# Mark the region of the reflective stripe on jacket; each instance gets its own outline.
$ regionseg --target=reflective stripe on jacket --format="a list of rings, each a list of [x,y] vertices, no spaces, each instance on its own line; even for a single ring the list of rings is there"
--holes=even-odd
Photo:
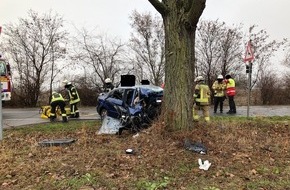
[[[208,85],[202,84],[197,84],[195,88],[195,92],[194,97],[196,97],[195,100],[195,102],[200,103],[200,105],[208,105],[209,103],[210,91]]]
[[[75,87],[73,86],[72,86],[68,88],[69,98],[70,96],[70,102],[68,103],[73,104],[80,102],[80,99],[77,91]]]
[[[224,92],[226,88],[226,84],[222,81],[220,84],[218,81],[215,81],[212,86],[212,88],[214,91],[214,97],[223,97],[225,96],[225,92]]]
[[[59,101],[61,101],[59,100],[64,101],[64,99],[61,94],[57,93],[55,93],[52,95],[51,102]]]
[[[236,92],[235,87],[235,82],[231,77],[229,80],[228,78],[226,85],[227,83],[226,88],[226,92],[228,96],[235,96]]]

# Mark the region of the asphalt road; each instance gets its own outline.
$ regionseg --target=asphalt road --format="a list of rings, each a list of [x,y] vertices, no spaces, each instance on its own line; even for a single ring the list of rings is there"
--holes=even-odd
[[[282,105],[284,106],[250,106],[249,109],[249,115],[250,117],[259,116],[290,116],[290,105],[285,105],[287,106]],[[248,107],[246,106],[238,106],[236,107],[237,111],[237,114],[234,115],[238,116],[247,116],[247,111]],[[230,107],[226,106],[224,108],[224,112],[227,112],[229,108]],[[212,110],[212,114],[213,116],[213,112]],[[226,115],[228,115],[227,113]]]
[[[49,122],[49,120],[41,118],[40,108],[2,108],[2,112],[3,128],[8,128],[26,125]],[[290,116],[290,106],[250,106],[249,111],[249,117],[258,116]],[[87,120],[100,119],[100,118],[96,111],[95,107],[79,107],[80,113],[80,117],[79,119],[83,120]],[[237,114],[234,116],[247,116],[247,106],[237,106]],[[229,116],[225,112],[227,112],[228,106],[224,107],[224,113],[222,114],[219,113],[215,114],[213,112],[213,106],[211,106],[211,117],[218,116],[223,116],[221,115]]]
[[[3,128],[10,128],[20,126],[27,125],[50,122],[49,119],[44,119],[40,117],[41,115],[40,108],[2,108],[2,112]],[[100,119],[99,115],[96,111],[96,107],[86,107],[84,108],[79,108],[80,114],[80,118],[77,119],[85,120]]]

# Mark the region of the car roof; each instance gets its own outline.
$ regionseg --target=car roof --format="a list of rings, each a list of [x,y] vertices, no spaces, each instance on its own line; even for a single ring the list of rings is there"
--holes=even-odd
[[[163,91],[163,89],[161,87],[153,85],[136,85],[134,86],[123,86],[115,88],[117,89],[134,89],[138,88],[142,89],[146,89],[154,91]]]

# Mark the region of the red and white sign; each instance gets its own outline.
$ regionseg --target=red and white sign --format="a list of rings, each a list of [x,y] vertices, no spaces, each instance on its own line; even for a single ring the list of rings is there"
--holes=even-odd
[[[0,26],[0,35],[2,31],[2,26]]]
[[[251,43],[249,40],[247,47],[246,46],[246,51],[245,55],[244,62],[251,61],[255,60],[254,59],[254,55],[252,49]]]

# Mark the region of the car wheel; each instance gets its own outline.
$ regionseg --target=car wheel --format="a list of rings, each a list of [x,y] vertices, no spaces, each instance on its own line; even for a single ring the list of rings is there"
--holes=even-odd
[[[100,113],[100,116],[102,120],[103,120],[106,115],[107,117],[107,110],[106,109],[102,109]]]

